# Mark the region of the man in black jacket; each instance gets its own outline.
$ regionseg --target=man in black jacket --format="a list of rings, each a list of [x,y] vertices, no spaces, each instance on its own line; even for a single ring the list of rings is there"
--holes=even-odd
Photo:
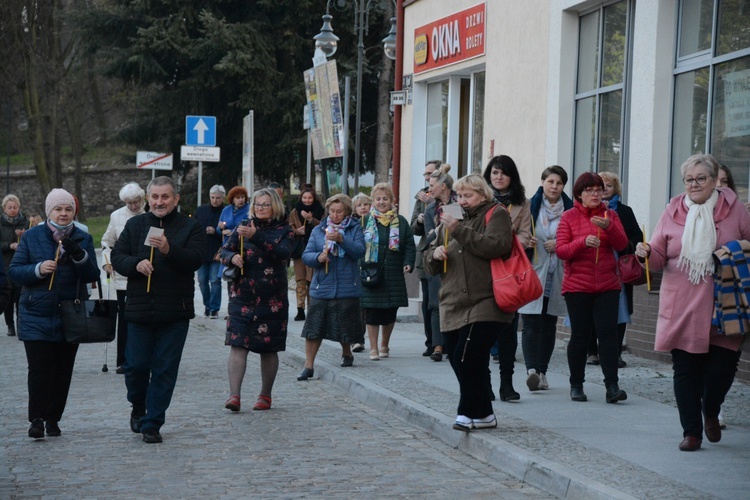
[[[203,264],[198,271],[198,279],[204,305],[204,316],[213,319],[217,319],[221,303],[222,284],[219,272],[221,264],[213,258],[222,245],[222,235],[216,231],[221,213],[224,208],[225,188],[220,185],[214,185],[210,190],[210,202],[197,208],[195,218],[206,231],[206,251]]]
[[[133,405],[130,421],[131,431],[142,434],[145,443],[162,443],[160,432],[173,392],[190,321],[194,316],[194,273],[202,265],[205,251],[205,229],[195,220],[185,216],[178,211],[179,196],[175,182],[169,177],[162,176],[151,180],[146,191],[151,212],[131,218],[126,224],[111,254],[111,262],[116,271],[128,278],[125,316],[128,322],[128,339],[126,351],[125,379],[128,399]]]

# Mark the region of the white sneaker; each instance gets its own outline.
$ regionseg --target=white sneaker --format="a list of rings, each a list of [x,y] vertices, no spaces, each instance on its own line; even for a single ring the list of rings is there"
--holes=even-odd
[[[721,408],[718,416],[719,426],[721,430],[726,429],[727,426],[723,416],[723,411]]]
[[[495,416],[496,415],[492,414],[486,417],[478,419],[473,419],[472,422],[473,428],[477,429],[481,429],[496,428],[497,426],[497,421]]]
[[[535,369],[528,370],[528,375],[526,383],[530,391],[536,391],[540,389],[540,377]]]
[[[545,373],[541,373],[539,374],[540,380],[539,385],[539,389],[543,390],[547,390],[549,389],[549,385]]]
[[[456,419],[452,427],[453,429],[465,432],[470,432],[474,427],[472,419],[469,418],[463,415],[457,415]]]

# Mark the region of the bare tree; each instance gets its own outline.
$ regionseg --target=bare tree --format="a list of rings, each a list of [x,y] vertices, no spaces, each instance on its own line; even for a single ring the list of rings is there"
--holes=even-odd
[[[375,159],[375,182],[387,182],[392,160],[392,118],[390,112],[390,92],[392,88],[393,62],[381,51],[382,62],[380,71],[378,77],[378,86],[377,133]],[[388,19],[394,15],[392,2],[386,2],[385,19]]]

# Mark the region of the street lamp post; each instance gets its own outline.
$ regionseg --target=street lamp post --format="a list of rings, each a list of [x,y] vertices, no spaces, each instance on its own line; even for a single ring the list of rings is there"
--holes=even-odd
[[[355,23],[354,28],[358,35],[357,56],[357,74],[355,130],[354,189],[355,193],[359,191],[361,132],[362,75],[363,69],[364,47],[364,33],[366,28],[365,15],[370,9],[373,0],[351,0],[355,9]],[[323,25],[319,34],[314,37],[316,48],[320,48],[328,59],[333,56],[337,49],[339,38],[333,32],[331,24],[330,5],[332,0],[328,0],[326,6],[326,14],[322,16]],[[396,18],[392,16],[390,33],[383,41],[383,46],[386,56],[395,60],[396,34]],[[340,6],[347,0],[338,0]],[[348,187],[348,177],[344,181]]]

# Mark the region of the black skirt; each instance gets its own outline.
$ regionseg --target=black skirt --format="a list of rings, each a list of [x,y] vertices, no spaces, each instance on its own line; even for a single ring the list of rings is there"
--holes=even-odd
[[[365,323],[368,325],[388,325],[396,322],[398,307],[395,308],[366,308],[364,313],[365,319]]]
[[[301,337],[312,340],[322,339],[351,344],[364,342],[362,317],[358,298],[328,299],[311,299]]]

